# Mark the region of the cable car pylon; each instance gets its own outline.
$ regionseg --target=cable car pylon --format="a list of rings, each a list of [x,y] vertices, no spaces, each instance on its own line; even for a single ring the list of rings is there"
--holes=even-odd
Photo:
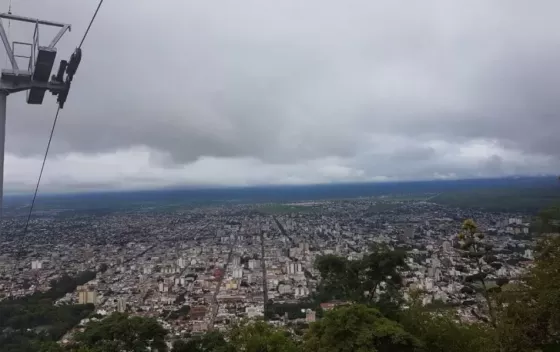
[[[56,45],[66,32],[71,30],[71,26],[67,24],[19,16],[8,13],[0,13],[0,37],[4,45],[11,67],[2,69],[0,79],[0,221],[2,217],[4,177],[4,165],[7,99],[9,94],[23,91],[27,91],[27,104],[42,104],[46,90],[57,96],[58,110],[62,109],[66,101],[72,80],[80,63],[82,55],[81,47],[76,49],[68,61],[61,60],[57,73],[51,76],[57,53]],[[34,30],[31,42],[24,42],[14,41],[10,42],[2,23],[2,19],[33,24]],[[61,28],[48,45],[42,46],[39,42],[39,31],[41,25]],[[20,68],[18,61],[27,60],[25,67]]]

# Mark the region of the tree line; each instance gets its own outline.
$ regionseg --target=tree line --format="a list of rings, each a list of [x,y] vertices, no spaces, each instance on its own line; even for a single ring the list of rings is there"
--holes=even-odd
[[[64,273],[60,278],[50,281],[50,289],[45,292],[39,292],[20,298],[8,298],[0,302],[0,350],[8,352],[37,351],[40,345],[46,342],[58,340],[70,329],[92,313],[95,308],[93,304],[71,305],[67,304],[55,305],[55,301],[63,297],[66,293],[74,292],[77,286],[85,284],[96,277],[96,273],[92,271],[84,271],[72,277]]]

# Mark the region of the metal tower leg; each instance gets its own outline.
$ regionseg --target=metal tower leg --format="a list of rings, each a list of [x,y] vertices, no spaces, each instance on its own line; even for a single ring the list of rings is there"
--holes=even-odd
[[[4,155],[5,147],[6,125],[6,116],[7,94],[0,91],[0,222],[3,218],[3,196],[4,174]],[[2,230],[2,226],[0,226],[0,235]]]

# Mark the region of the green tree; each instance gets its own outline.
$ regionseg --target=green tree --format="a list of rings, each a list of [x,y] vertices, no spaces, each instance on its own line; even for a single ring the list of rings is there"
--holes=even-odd
[[[497,343],[493,328],[487,324],[479,323],[460,323],[457,318],[450,311],[428,311],[417,302],[412,304],[409,309],[401,311],[399,315],[399,321],[405,328],[408,331],[423,341],[426,351],[435,352],[493,352],[498,351]]]
[[[560,331],[560,237],[547,237],[540,242],[537,248],[537,255],[535,259],[535,265],[532,269],[525,283],[530,287],[530,294],[533,301],[537,303],[536,306],[540,307],[542,312],[546,312],[549,330],[556,336]]]
[[[334,255],[327,255],[318,257],[315,262],[315,266],[321,275],[321,280],[319,296],[319,300],[334,299],[339,299],[368,304],[379,302],[398,304],[399,290],[402,283],[399,271],[406,267],[405,259],[406,255],[403,251],[394,251],[385,246],[374,246],[369,253],[365,254],[361,260],[351,260]]]
[[[53,341],[47,341],[39,343],[36,350],[40,351],[41,352],[64,352],[64,348],[60,345],[57,343]]]
[[[82,319],[87,317],[95,308],[92,304],[82,305],[54,305],[55,300],[75,290],[76,286],[86,283],[95,277],[95,272],[86,271],[79,273],[75,278],[64,274],[58,279],[51,281],[51,288],[45,292],[37,292],[26,297],[4,299],[0,303],[0,338],[0,350],[8,352],[34,351],[49,349],[53,350],[57,348],[56,344],[49,344],[48,341],[57,341],[70,329],[76,325]]]
[[[167,350],[164,340],[167,333],[165,329],[153,318],[146,318],[135,316],[131,317],[123,313],[113,313],[112,315],[98,322],[92,322],[88,324],[83,332],[76,335],[76,339],[77,347],[86,347],[107,352],[120,352],[125,351],[129,352],[156,351],[162,352]]]
[[[560,212],[558,207],[553,207],[541,211],[538,216],[536,229],[543,236],[537,244],[534,265],[523,278],[503,285],[501,291],[496,297],[499,309],[497,313],[497,331],[502,350],[515,352],[528,351],[560,351],[560,236],[549,236],[550,233],[557,233],[560,229]]]
[[[316,257],[315,264],[315,268],[321,273],[321,288],[323,293],[329,297],[329,299],[344,299],[352,296],[353,283],[350,283],[350,278],[346,275],[349,271],[350,262],[346,258],[331,254]]]
[[[229,339],[234,351],[253,352],[293,352],[300,351],[295,341],[288,331],[279,328],[275,328],[263,321],[244,321],[234,326],[233,326],[229,333]]]
[[[539,242],[533,268],[529,270],[527,277],[523,280],[515,283],[506,285],[498,297],[500,303],[504,308],[500,311],[498,328],[500,332],[501,340],[507,351],[522,351],[539,349],[544,350],[554,348],[560,349],[560,237],[546,237]]]
[[[223,334],[218,331],[213,330],[204,334],[205,335],[192,337],[187,340],[179,340],[174,342],[171,352],[233,352],[232,346],[226,341]]]
[[[476,223],[473,219],[468,219],[463,222],[462,231],[459,236],[459,238],[462,242],[461,248],[466,251],[466,255],[472,257],[476,264],[477,272],[476,274],[466,278],[467,282],[477,281],[481,283],[482,288],[481,291],[486,303],[486,307],[490,318],[490,322],[493,327],[497,327],[496,309],[485,279],[488,273],[483,270],[483,258],[485,255],[489,258],[488,246],[487,248],[483,242],[484,235],[478,231],[478,227]]]
[[[108,269],[108,265],[106,263],[102,263],[99,268],[99,272],[103,273],[107,271]]]
[[[365,352],[376,351],[380,352],[399,351],[405,352],[422,350],[422,342],[405,330],[401,324],[384,317],[377,309],[358,304],[349,306],[340,307],[326,313],[323,319],[311,324],[304,336],[303,350],[307,352]]]
[[[547,233],[556,233],[560,231],[560,206],[552,206],[554,207],[549,207],[540,211],[536,223],[536,229],[540,234]]]
[[[171,352],[198,352],[198,350],[197,349],[190,346],[188,341],[184,340],[177,340],[173,342]]]

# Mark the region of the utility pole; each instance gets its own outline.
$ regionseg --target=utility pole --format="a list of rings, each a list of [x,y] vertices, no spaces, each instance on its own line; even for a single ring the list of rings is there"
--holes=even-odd
[[[70,25],[61,23],[13,15],[9,13],[0,13],[0,36],[5,48],[7,56],[11,64],[11,68],[2,69],[0,79],[0,220],[2,219],[4,174],[4,161],[6,125],[7,98],[9,94],[23,91],[27,91],[27,104],[42,104],[44,96],[47,90],[58,96],[57,100],[59,109],[62,109],[67,97],[73,77],[81,60],[81,48],[76,48],[69,61],[61,60],[57,74],[51,76],[51,72],[54,65],[57,52],[55,46],[64,34],[71,29]],[[28,23],[34,25],[34,32],[30,42],[24,42],[16,41],[10,42],[2,23],[2,19],[19,22]],[[48,45],[42,47],[39,42],[39,31],[40,25],[61,28]],[[27,61],[24,68],[19,68],[18,61]]]

